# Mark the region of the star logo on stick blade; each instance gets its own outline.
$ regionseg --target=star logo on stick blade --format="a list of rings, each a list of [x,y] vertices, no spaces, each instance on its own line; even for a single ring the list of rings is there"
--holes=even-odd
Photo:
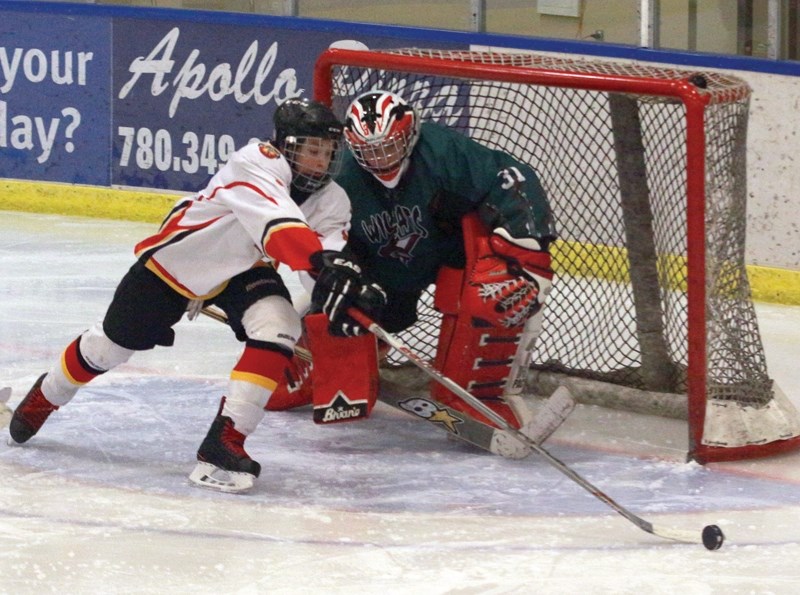
[[[459,434],[456,424],[463,423],[463,420],[453,415],[446,409],[442,408],[435,403],[426,399],[418,398],[413,398],[400,402],[400,407],[410,413],[434,423],[443,424],[448,431],[454,434]]]

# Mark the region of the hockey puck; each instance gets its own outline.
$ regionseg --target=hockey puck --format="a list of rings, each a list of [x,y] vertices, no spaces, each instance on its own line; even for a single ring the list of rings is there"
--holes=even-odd
[[[709,550],[717,550],[723,545],[724,539],[724,534],[718,525],[709,525],[704,527],[702,534],[703,545]]]

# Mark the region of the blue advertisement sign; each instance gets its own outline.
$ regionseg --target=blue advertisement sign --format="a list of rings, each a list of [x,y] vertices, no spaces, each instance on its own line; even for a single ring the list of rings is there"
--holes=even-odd
[[[254,139],[269,139],[272,134],[272,115],[276,106],[290,98],[313,95],[313,67],[318,54],[342,38],[334,33],[205,23],[147,22],[122,20],[114,21],[114,87],[112,180],[114,184],[195,191],[224,163],[232,152]],[[368,38],[358,40],[373,49],[397,46],[397,40]]]
[[[77,20],[66,15],[39,14],[34,18],[27,14],[7,13],[0,20],[0,145],[0,177],[101,185],[109,185],[109,151],[110,87],[109,83],[110,27],[108,19],[87,17]]]
[[[313,68],[319,54],[332,45],[345,41],[376,49],[415,45],[414,40],[395,36],[375,28],[331,26],[301,19],[260,19],[230,14],[220,22],[206,14],[180,10],[164,11],[13,2],[17,10],[3,11],[0,21],[0,177],[95,185],[194,191],[201,188],[234,151],[255,139],[262,140],[272,138],[272,116],[277,105],[290,98],[313,96]],[[448,112],[447,102],[469,91],[456,87],[447,91],[451,98],[426,97],[425,115],[462,119],[466,114]],[[463,49],[465,43],[437,40],[433,45],[440,49]],[[386,81],[386,87],[396,87],[401,81]]]

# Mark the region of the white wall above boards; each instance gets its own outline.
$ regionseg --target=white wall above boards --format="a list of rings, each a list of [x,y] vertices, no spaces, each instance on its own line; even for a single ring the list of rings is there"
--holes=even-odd
[[[540,14],[571,17],[579,17],[581,0],[538,0],[537,9]]]

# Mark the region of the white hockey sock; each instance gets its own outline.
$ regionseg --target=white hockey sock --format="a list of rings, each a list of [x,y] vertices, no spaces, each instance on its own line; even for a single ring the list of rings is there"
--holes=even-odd
[[[48,372],[42,383],[41,388],[42,393],[49,402],[56,406],[60,407],[68,403],[74,396],[80,387],[74,384],[67,379],[60,364],[55,364]]]
[[[230,380],[228,390],[222,411],[222,415],[230,417],[234,424],[235,429],[245,435],[252,433],[266,414],[264,408],[272,391],[250,382],[235,380]]]

